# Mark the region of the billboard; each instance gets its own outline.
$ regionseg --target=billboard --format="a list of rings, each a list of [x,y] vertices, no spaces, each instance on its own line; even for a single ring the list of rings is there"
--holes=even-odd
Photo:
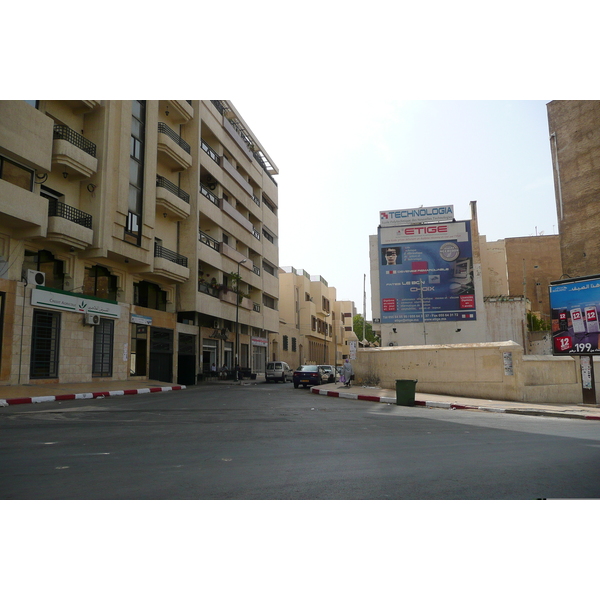
[[[444,223],[396,227],[379,227],[379,273],[382,323],[422,322],[424,313],[425,321],[463,321],[476,319],[476,311],[473,272],[473,259],[470,220]]]
[[[549,287],[552,327],[553,355],[584,354],[600,354],[598,338],[600,331],[598,312],[600,308],[600,275],[589,278],[583,278],[552,283]]]

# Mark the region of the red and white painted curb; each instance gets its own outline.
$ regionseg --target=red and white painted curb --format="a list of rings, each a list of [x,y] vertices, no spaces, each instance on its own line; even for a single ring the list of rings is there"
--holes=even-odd
[[[186,385],[144,388],[125,390],[84,393],[68,394],[49,396],[28,397],[7,399],[0,399],[0,407],[5,407],[10,405],[29,404],[58,401],[100,398],[125,395],[132,395],[181,390],[186,389]]]
[[[435,401],[429,401],[415,400],[415,406],[422,406],[430,408],[440,408],[454,410],[464,409],[467,410],[479,410],[487,412],[527,415],[532,416],[549,416],[573,418],[578,418],[588,420],[600,420],[600,416],[568,414],[552,412],[553,411],[539,411],[523,409],[515,409],[495,407],[470,406],[461,404]],[[313,387],[311,391],[316,394],[349,399],[364,400],[374,402],[382,402],[392,404],[396,404],[396,398],[375,396],[333,391]]]

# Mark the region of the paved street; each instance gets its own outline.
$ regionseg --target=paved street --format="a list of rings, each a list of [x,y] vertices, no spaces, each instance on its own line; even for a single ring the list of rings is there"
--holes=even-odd
[[[291,385],[261,383],[252,385],[207,385],[153,395],[94,399],[8,407],[0,410],[0,499],[491,499],[600,498],[600,427],[597,422],[388,405],[316,395]]]

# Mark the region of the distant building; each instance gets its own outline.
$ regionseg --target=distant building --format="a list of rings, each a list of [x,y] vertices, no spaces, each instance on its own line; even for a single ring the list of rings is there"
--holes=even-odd
[[[264,371],[269,335],[279,330],[278,207],[277,167],[231,102],[170,100],[127,101],[109,100],[44,100],[36,101],[0,101],[0,331],[2,338],[0,384],[149,379],[191,384],[214,363],[231,369],[236,362],[249,371]]]
[[[280,267],[279,272],[279,314],[280,320],[278,333],[271,335],[271,360],[281,360],[286,362],[293,368],[303,364],[325,364],[340,365],[350,353],[349,342],[358,340],[353,330],[353,317],[357,314],[353,301],[338,301],[336,297],[336,288],[330,287],[325,279],[318,275],[312,276],[304,270],[291,267]]]
[[[530,311],[545,322],[550,322],[550,311],[548,287],[550,282],[560,278],[563,272],[560,255],[560,240],[558,235],[541,235],[537,236],[509,238],[487,242],[485,236],[481,236],[483,285],[485,297],[504,296],[524,296],[530,303]]]
[[[548,102],[547,109],[555,188],[556,204],[563,274],[569,277],[577,277],[600,274],[600,213],[598,209],[600,196],[600,101],[581,101],[569,100]]]

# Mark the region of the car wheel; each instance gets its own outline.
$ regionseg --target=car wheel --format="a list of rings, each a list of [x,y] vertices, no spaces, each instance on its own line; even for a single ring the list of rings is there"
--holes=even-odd
[[[297,389],[299,386],[299,384],[295,383],[293,384],[295,389]]]

